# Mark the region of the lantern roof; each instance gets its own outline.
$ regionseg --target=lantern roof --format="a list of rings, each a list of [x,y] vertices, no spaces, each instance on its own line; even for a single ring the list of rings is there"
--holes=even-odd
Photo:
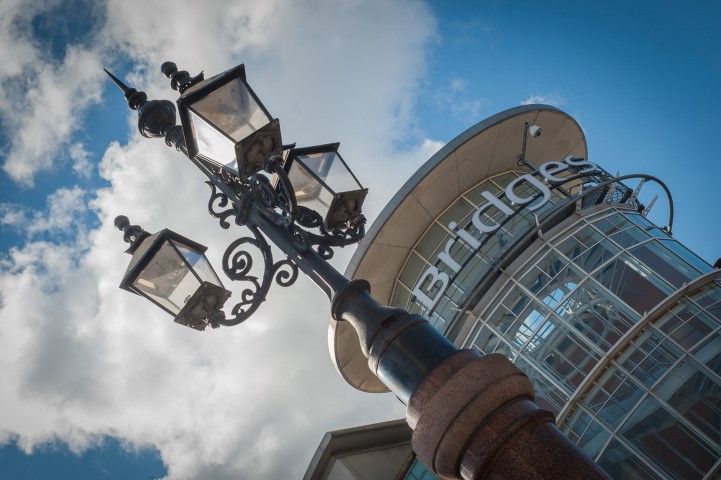
[[[230,69],[199,82],[183,92],[178,101],[185,101],[183,102],[193,101],[204,95],[206,89],[213,89],[223,85],[233,78],[239,77],[246,81],[245,67],[243,63]]]
[[[289,155],[293,155],[300,156],[330,151],[337,151],[340,145],[340,142],[333,142],[333,143],[304,147],[294,148],[290,151]]]

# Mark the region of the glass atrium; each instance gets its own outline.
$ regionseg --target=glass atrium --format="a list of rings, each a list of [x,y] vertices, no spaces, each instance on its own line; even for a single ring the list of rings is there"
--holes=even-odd
[[[458,344],[485,353],[502,352],[529,376],[536,389],[536,403],[557,415],[559,428],[615,479],[656,478],[690,479],[717,478],[721,465],[721,274],[647,219],[631,191],[621,185],[582,198],[569,191],[554,190],[550,201],[533,213],[524,208],[507,217],[493,207],[484,212],[487,222],[502,224],[492,236],[475,233],[470,218],[482,202],[479,191],[491,191],[502,199],[504,187],[521,173],[508,172],[484,181],[457,199],[436,220],[416,243],[396,281],[392,304],[427,315],[434,325]],[[413,296],[413,289],[429,264],[448,274],[451,282],[430,310]],[[453,240],[455,223],[483,241],[478,249],[469,248],[468,242]],[[450,254],[463,266],[458,272],[436,260],[451,239]],[[590,185],[576,184],[577,193]],[[596,179],[595,185],[604,184],[605,178]],[[425,285],[431,291],[442,286]]]

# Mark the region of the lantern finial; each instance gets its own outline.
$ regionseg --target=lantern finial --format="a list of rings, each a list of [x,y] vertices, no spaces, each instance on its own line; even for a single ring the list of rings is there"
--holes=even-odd
[[[178,91],[182,94],[186,90],[192,86],[204,80],[204,72],[201,71],[198,75],[191,77],[187,71],[178,71],[177,66],[174,62],[166,61],[161,66],[161,73],[167,78],[171,79],[171,88]]]
[[[132,254],[142,242],[142,240],[151,235],[145,231],[138,225],[131,225],[127,216],[119,215],[114,219],[114,224],[117,229],[123,231],[124,235],[123,237],[125,242],[130,244],[130,246],[125,253]]]

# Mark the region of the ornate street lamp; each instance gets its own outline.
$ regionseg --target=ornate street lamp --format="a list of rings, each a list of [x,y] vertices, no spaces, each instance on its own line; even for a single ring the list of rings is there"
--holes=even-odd
[[[138,225],[131,225],[127,217],[118,215],[115,220],[115,227],[124,232],[125,241],[131,244],[126,253],[132,254],[131,261],[121,282],[120,287],[133,293],[143,296],[175,317],[175,322],[202,331],[208,323],[207,319],[220,310],[231,295],[224,287],[204,254],[206,247],[167,229],[151,235],[144,231]]]
[[[230,228],[229,218],[252,233],[233,241],[223,255],[223,271],[229,278],[244,284],[240,299],[227,319],[222,307],[229,295],[204,257],[205,247],[166,229],[151,236],[122,216],[115,220],[134,254],[120,287],[142,295],[176,317],[176,322],[195,328],[237,325],[251,316],[264,300],[273,281],[282,286],[294,284],[300,270],[322,289],[330,299],[333,319],[349,322],[356,331],[372,372],[407,406],[407,421],[414,429],[413,448],[426,465],[445,478],[576,478],[593,479],[610,478],[555,428],[553,414],[539,409],[533,402],[533,388],[524,374],[502,355],[481,356],[474,350],[459,350],[421,316],[378,304],[371,296],[368,281],[347,279],[327,263],[335,248],[357,243],[365,234],[361,207],[366,193],[338,153],[338,143],[297,149],[281,144],[280,129],[246,81],[245,68],[241,65],[205,81],[203,74],[192,77],[168,61],[160,69],[181,94],[177,102],[182,125],[175,125],[175,108],[169,101],[148,101],[145,94],[129,87],[106,71],[123,92],[131,109],[139,110],[139,129],[145,137],[164,137],[167,144],[184,153],[207,178],[212,190],[208,208],[223,228]],[[262,262],[261,276],[253,273],[254,256],[247,249],[259,251]],[[274,262],[269,240],[284,253],[287,258]]]
[[[202,158],[206,160],[231,167],[237,165],[237,170],[242,177],[247,177],[263,169],[263,160],[282,153],[279,120],[273,120],[270,114],[246,81],[244,65],[240,65],[206,80],[201,80],[196,83],[177,84],[177,77],[183,77],[173,62],[166,62],[161,69],[182,94],[177,102],[188,155]]]
[[[319,213],[324,219],[324,224],[327,229],[336,229],[346,227],[361,219],[361,208],[368,190],[362,187],[357,179],[338,152],[339,143],[295,149],[290,150],[284,168],[293,187],[297,203]]]

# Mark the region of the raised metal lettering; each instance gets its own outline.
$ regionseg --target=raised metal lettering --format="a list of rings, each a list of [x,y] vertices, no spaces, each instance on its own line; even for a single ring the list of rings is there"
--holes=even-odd
[[[525,182],[531,185],[543,195],[541,199],[533,205],[527,207],[529,211],[533,211],[537,210],[547,203],[551,196],[550,189],[531,174],[526,174],[519,177],[508,184],[505,191],[506,197],[514,203],[520,205],[524,205],[530,202],[535,198],[532,194],[526,197],[521,197],[514,192],[514,188],[523,182]]]
[[[566,180],[564,177],[558,177],[554,175],[557,173],[563,172],[570,167],[566,164],[561,162],[555,161],[550,161],[541,165],[538,170],[543,177],[550,182],[555,183],[560,183]]]
[[[565,163],[572,167],[577,168],[585,168],[576,172],[579,174],[583,174],[590,173],[598,169],[597,165],[593,163],[587,161],[583,158],[578,158],[571,156],[569,156],[564,159]]]
[[[479,240],[474,237],[471,233],[464,229],[458,229],[456,232],[460,238],[466,242],[472,250],[477,250],[481,244]],[[458,225],[456,222],[449,222],[448,227],[451,231],[455,230]]]
[[[488,191],[482,191],[481,196],[488,201],[487,202],[478,207],[478,208],[472,217],[472,222],[475,228],[484,233],[491,233],[496,231],[501,226],[497,223],[490,225],[486,224],[481,220],[481,216],[486,210],[492,206],[494,206],[507,216],[514,213],[513,209],[499,199]]]
[[[449,278],[447,274],[438,270],[435,266],[429,266],[420,278],[412,292],[421,303],[429,309],[433,308],[447,288],[449,282]],[[440,288],[433,298],[421,290],[421,286],[429,277],[432,279],[429,285],[428,289],[431,289],[440,282]]]

